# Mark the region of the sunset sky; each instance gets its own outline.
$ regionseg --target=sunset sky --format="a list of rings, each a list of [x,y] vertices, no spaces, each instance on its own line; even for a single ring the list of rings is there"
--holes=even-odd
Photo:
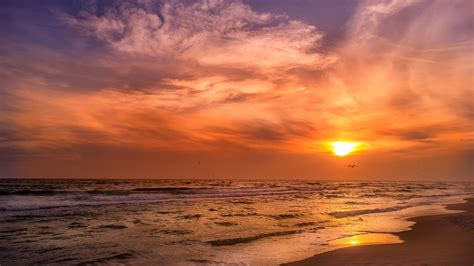
[[[348,180],[365,179],[404,180],[474,180],[474,165],[473,32],[474,1],[419,0],[366,1],[338,0],[258,0],[68,1],[8,1],[0,1],[0,177],[103,178],[270,178]],[[344,141],[357,143],[356,151],[344,157],[335,156],[331,150],[331,142]]]

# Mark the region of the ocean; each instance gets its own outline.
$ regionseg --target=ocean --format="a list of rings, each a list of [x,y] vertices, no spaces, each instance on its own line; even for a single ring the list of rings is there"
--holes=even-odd
[[[182,180],[46,180],[1,179],[0,184],[0,264],[83,264],[190,265],[228,264],[245,265],[272,265],[299,260],[329,250],[352,244],[370,244],[401,241],[389,233],[408,230],[414,224],[406,218],[423,215],[447,213],[446,204],[462,202],[466,198],[474,196],[474,183],[421,182],[328,182],[306,181]]]

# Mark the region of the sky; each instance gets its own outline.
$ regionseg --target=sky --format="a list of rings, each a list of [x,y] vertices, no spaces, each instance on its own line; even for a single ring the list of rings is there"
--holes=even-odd
[[[474,2],[458,0],[388,0],[370,1],[328,0],[207,0],[41,1],[0,1],[0,176],[32,178],[207,178],[349,180],[474,180],[473,22]],[[335,141],[357,142],[357,150],[345,157],[334,156],[330,144]]]

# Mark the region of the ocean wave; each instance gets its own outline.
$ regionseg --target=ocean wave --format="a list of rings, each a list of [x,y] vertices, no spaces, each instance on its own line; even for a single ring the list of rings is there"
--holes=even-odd
[[[204,188],[181,187],[156,187],[154,188],[136,188],[131,190],[134,192],[151,192],[149,193],[158,192],[177,193],[188,193],[192,192],[196,193],[196,192],[208,189],[212,189],[211,188],[202,187]]]
[[[42,196],[50,196],[64,194],[71,193],[68,191],[64,191],[46,190],[19,190],[15,191],[0,191],[0,196],[10,196],[17,195],[21,196],[23,195]]]
[[[273,215],[269,215],[267,216],[276,220],[294,219],[301,217],[301,215],[296,213],[288,213],[286,214],[279,214]]]
[[[408,208],[413,206],[406,205],[402,205],[404,206],[397,206],[385,208],[365,209],[360,210],[346,211],[339,211],[328,213],[330,215],[336,218],[344,218],[351,217],[368,214],[377,213],[389,212],[396,211]]]
[[[105,264],[109,264],[113,262],[121,262],[126,261],[135,257],[137,257],[136,256],[135,252],[131,251],[127,252],[125,252],[116,254],[111,256],[104,257],[93,260],[83,262],[78,264],[79,265],[90,265]]]
[[[116,230],[125,229],[127,228],[127,226],[120,224],[104,224],[106,225],[101,225],[94,228],[95,229],[104,230],[108,230],[108,229],[112,230]]]
[[[156,187],[154,188],[136,188],[128,190],[54,190],[22,190],[4,191],[0,191],[0,196],[16,196],[14,195],[23,196],[21,195],[29,196],[27,195],[36,196],[53,196],[57,195],[78,194],[107,195],[129,195],[135,193],[159,193],[178,194],[182,194],[197,193],[208,188],[200,188],[178,187]]]
[[[324,199],[344,199],[347,204],[356,205],[377,200],[377,198],[389,198],[404,201],[414,198],[453,196],[462,193],[454,184],[413,184],[391,183],[387,188],[381,189],[382,185],[387,187],[387,183],[379,182],[362,183],[358,182],[281,182],[273,181],[263,182],[235,181],[208,181],[148,180],[126,181],[108,180],[49,180],[6,180],[4,183],[0,185],[0,211],[10,211],[44,209],[78,206],[92,206],[131,203],[152,203],[156,202],[236,198],[229,201],[229,204],[238,205],[250,205],[262,202],[254,197],[279,197],[283,200],[319,198]],[[361,210],[349,212],[334,212],[333,215],[342,217],[358,215],[381,211],[379,210]],[[439,188],[451,187],[452,190],[439,190]],[[288,218],[283,216],[274,219]],[[465,189],[464,194],[470,194]],[[409,192],[410,189],[417,192]]]
[[[180,193],[175,189],[158,189],[154,188],[152,193],[151,190],[143,191],[135,191],[131,193],[128,191],[87,191],[83,192],[75,191],[21,191],[5,193],[0,199],[0,211],[16,211],[25,210],[46,209],[77,206],[89,206],[106,205],[126,203],[148,203],[172,201],[200,200],[205,199],[234,198],[261,196],[274,196],[295,193],[295,190],[275,191],[264,189],[257,190],[255,189],[245,191],[237,190],[220,190],[218,189],[202,191],[192,189],[188,190],[184,193]],[[252,200],[241,201],[230,202],[233,204],[252,204]]]
[[[261,239],[266,238],[279,236],[283,236],[295,234],[302,233],[305,231],[303,230],[293,230],[289,231],[281,231],[268,233],[260,234],[252,236],[236,238],[231,238],[214,240],[205,242],[213,246],[224,246],[240,244],[247,243]]]

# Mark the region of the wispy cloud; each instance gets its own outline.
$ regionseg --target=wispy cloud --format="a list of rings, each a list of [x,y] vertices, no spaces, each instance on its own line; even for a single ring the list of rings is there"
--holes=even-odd
[[[239,1],[201,0],[189,5],[179,1],[166,1],[160,4],[147,1],[120,1],[100,12],[95,8],[84,9],[75,16],[64,15],[64,20],[84,33],[91,35],[107,43],[117,50],[137,55],[172,58],[174,60],[189,60],[205,65],[232,65],[236,67],[258,67],[267,69],[300,67],[323,68],[335,61],[335,57],[316,52],[323,36],[314,26],[290,19],[286,15],[267,13],[258,13],[252,10],[250,6]]]

